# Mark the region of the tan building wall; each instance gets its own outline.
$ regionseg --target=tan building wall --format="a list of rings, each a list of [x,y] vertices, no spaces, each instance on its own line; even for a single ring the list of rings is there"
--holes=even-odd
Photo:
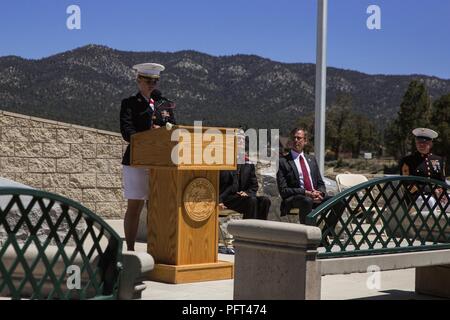
[[[79,202],[105,218],[122,218],[126,208],[126,204],[123,199],[121,165],[122,154],[126,145],[120,134],[43,119],[8,112],[0,111],[0,176],[9,179],[37,188],[62,195]]]

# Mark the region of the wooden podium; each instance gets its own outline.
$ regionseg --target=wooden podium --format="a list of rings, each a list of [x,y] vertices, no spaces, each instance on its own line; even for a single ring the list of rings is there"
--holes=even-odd
[[[155,266],[150,275],[150,280],[171,283],[185,283],[201,281],[233,279],[234,263],[218,261],[218,209],[219,187],[219,170],[236,170],[237,160],[236,129],[178,126],[174,126],[171,130],[161,128],[135,134],[131,140],[131,166],[150,168],[150,179],[148,214],[148,251],[155,260]]]

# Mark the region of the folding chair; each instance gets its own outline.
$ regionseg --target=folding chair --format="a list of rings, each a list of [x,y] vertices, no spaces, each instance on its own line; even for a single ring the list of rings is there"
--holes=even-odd
[[[346,173],[344,174],[340,174],[336,176],[336,182],[338,190],[339,193],[345,190],[353,187],[359,184],[364,183],[369,181],[366,176],[365,176],[361,174],[356,174]],[[351,222],[349,225],[352,233],[353,231],[353,226]],[[370,207],[364,207],[367,211]],[[351,218],[356,218],[354,217],[348,217]]]
[[[338,192],[341,192],[347,189],[357,185],[368,181],[367,177],[361,174],[353,174],[347,173],[345,174],[340,174],[336,176],[336,181],[338,189]]]

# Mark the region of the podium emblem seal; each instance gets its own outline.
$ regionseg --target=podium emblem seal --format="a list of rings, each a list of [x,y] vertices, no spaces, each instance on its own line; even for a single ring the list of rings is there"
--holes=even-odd
[[[189,183],[184,192],[183,197],[184,206],[185,210],[188,215],[193,221],[200,222],[207,220],[215,211],[216,207],[216,191],[212,183],[208,179],[204,178],[196,178]]]

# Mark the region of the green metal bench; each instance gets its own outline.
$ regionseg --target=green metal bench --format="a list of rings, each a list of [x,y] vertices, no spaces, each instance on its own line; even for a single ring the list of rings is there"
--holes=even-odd
[[[122,269],[122,240],[116,232],[98,216],[75,201],[50,193],[31,189],[11,188],[0,188],[0,296],[15,299],[116,299],[118,295],[119,281]]]
[[[417,293],[433,295],[450,298],[450,201],[449,186],[443,182],[420,177],[390,177],[372,180],[356,186],[341,193],[312,212],[307,218],[307,223],[322,229],[322,237],[317,256],[320,275],[363,273],[376,270],[380,271],[416,268],[415,284]],[[338,207],[344,205],[344,212],[340,216]]]
[[[306,224],[320,227],[322,231],[322,245],[319,251],[318,258],[323,259],[338,257],[358,256],[391,253],[414,252],[427,250],[450,249],[450,219],[449,186],[443,182],[419,177],[402,177],[398,176],[371,180],[344,191],[319,207],[308,215]],[[433,196],[439,188],[444,191],[438,200]],[[345,209],[340,216],[339,211],[340,207]]]

